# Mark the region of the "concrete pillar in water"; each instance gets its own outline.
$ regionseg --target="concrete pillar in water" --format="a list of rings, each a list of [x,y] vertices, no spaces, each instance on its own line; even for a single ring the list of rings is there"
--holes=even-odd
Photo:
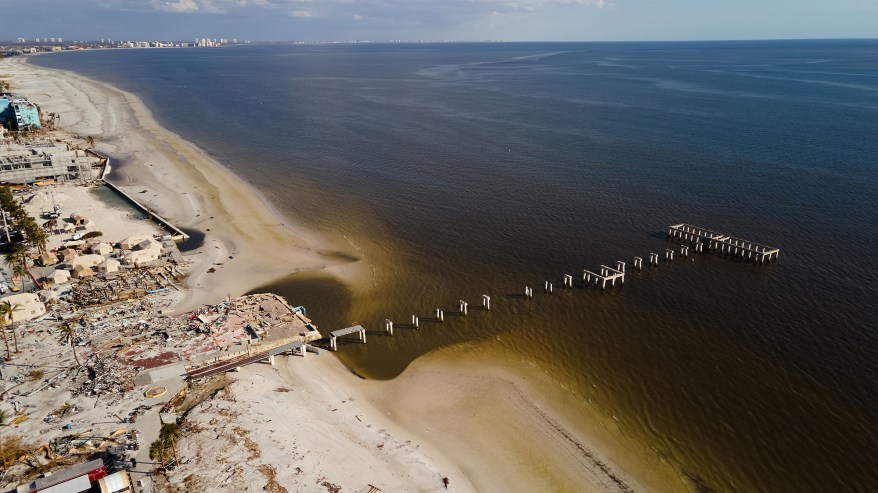
[[[363,344],[367,343],[366,342],[366,335],[365,330],[362,330],[358,332],[358,333]]]
[[[642,270],[642,260],[644,260],[640,257],[634,257],[634,267],[638,269],[638,270]]]
[[[572,275],[566,274],[564,276],[564,287],[568,288],[572,288],[573,286],[573,279]]]
[[[459,300],[459,308],[461,315],[466,316],[467,316],[467,302],[463,300]]]
[[[616,267],[617,269],[618,270],[624,273],[625,271],[626,263],[622,261],[617,261]]]
[[[438,308],[436,310],[436,317],[437,321],[442,322],[444,322],[444,314],[442,310]]]
[[[330,349],[334,351],[337,351],[337,338],[334,336],[330,336]]]
[[[268,361],[271,366],[274,366],[275,362],[275,360],[274,355],[269,355],[268,357]]]
[[[415,328],[419,328],[419,320],[417,316],[416,315],[412,315],[412,324]]]
[[[385,330],[389,335],[393,336],[393,321],[389,319],[385,319]]]
[[[484,294],[482,295],[483,307],[484,309],[489,311],[490,309],[490,298],[488,295]]]

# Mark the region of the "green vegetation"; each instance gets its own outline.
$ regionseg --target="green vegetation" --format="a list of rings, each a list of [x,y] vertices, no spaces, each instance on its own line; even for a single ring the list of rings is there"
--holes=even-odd
[[[22,232],[27,242],[41,253],[45,252],[49,234],[37,222],[34,218],[29,215],[6,187],[0,187],[0,209],[9,214],[11,221],[9,227],[17,229]],[[24,272],[30,276],[35,285],[39,287],[39,283],[30,271],[27,264],[28,257],[26,249],[19,244],[5,256],[6,263],[14,267],[20,265]]]
[[[177,454],[176,445],[180,437],[181,431],[179,426],[175,423],[162,424],[158,438],[150,445],[149,456],[151,460],[158,461],[163,468],[169,458],[173,457],[175,462],[179,463]]]

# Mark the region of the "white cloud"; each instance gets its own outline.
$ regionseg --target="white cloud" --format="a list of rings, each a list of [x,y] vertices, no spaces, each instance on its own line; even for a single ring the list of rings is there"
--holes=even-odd
[[[297,18],[310,18],[314,16],[313,12],[306,10],[292,10],[294,11],[290,11],[290,15]]]
[[[176,12],[180,13],[185,12],[195,12],[199,11],[199,4],[194,0],[176,0],[172,1],[160,0],[153,0],[151,3],[155,9],[168,12]]]

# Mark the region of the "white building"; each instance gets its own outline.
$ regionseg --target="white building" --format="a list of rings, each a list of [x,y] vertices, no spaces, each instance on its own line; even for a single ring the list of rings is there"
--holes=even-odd
[[[36,294],[32,293],[19,293],[0,299],[0,302],[7,302],[14,308],[17,304],[19,308],[13,312],[13,321],[17,322],[31,320],[40,317],[46,313],[45,305],[41,302]]]

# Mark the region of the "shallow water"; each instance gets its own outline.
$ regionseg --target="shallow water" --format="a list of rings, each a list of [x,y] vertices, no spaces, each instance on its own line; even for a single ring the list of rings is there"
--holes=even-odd
[[[131,50],[40,56],[33,63],[72,70],[113,83],[140,96],[163,124],[203,148],[264,192],[276,207],[293,220],[349,243],[351,255],[371,263],[373,285],[349,290],[332,281],[309,278],[281,281],[269,288],[304,306],[324,332],[357,322],[378,333],[386,317],[397,321],[395,337],[372,335],[368,345],[346,344],[339,355],[360,373],[375,378],[394,378],[416,357],[444,345],[498,343],[551,375],[582,404],[581,412],[611,419],[621,435],[639,444],[645,460],[667,463],[681,478],[669,488],[727,491],[869,491],[878,489],[875,406],[878,402],[875,325],[878,278],[872,257],[878,225],[875,125],[878,115],[878,43],[869,41],[819,42],[285,46],[266,46],[212,50]],[[625,285],[604,291],[559,288],[565,272],[579,280],[582,270],[665,250],[667,225],[685,221],[782,248],[780,261],[760,266],[705,254],[629,273]],[[492,296],[492,311],[474,310],[484,292]],[[453,313],[460,298],[471,303],[467,318]],[[430,321],[434,308],[446,309],[445,324]],[[419,330],[404,327],[413,313],[422,317]],[[540,292],[546,279],[556,284],[551,297]],[[522,299],[525,284],[535,288],[534,300]]]

